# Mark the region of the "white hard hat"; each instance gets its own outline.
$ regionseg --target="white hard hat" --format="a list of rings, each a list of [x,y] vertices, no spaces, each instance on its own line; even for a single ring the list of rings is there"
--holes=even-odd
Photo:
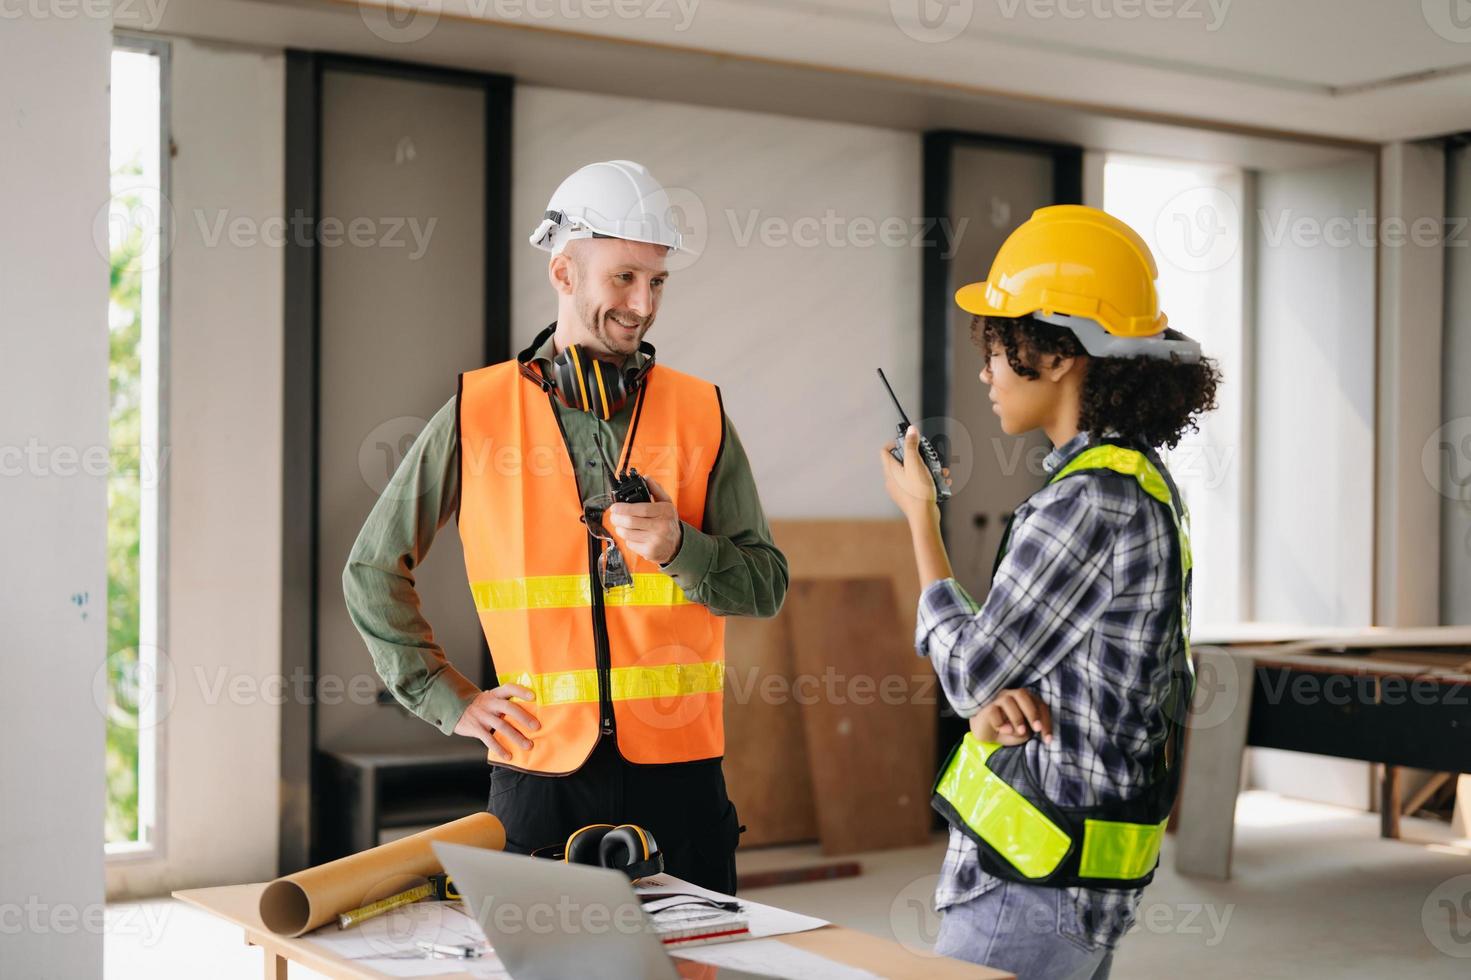
[[[674,224],[670,199],[665,190],[643,165],[627,160],[613,160],[586,165],[567,177],[553,193],[547,205],[544,218],[530,237],[530,244],[554,254],[560,253],[568,241],[579,238],[608,237],[660,245],[679,250],[682,246],[681,236]]]

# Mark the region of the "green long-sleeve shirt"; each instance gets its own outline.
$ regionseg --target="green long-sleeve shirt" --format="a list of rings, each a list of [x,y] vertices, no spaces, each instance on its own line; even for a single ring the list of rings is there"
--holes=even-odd
[[[365,641],[377,671],[396,700],[449,735],[479,688],[449,663],[421,611],[413,574],[441,528],[457,515],[460,491],[455,398],[448,400],[415,441],[368,516],[343,571],[343,588],[349,615]],[[683,539],[675,556],[662,568],[690,598],[719,615],[773,616],[780,610],[789,580],[786,559],[773,543],[748,460],[729,417],[723,417],[725,445],[710,478],[704,529],[683,523]],[[598,442],[617,460],[632,414],[633,398],[607,422],[555,403],[566,433],[583,499],[607,489]],[[556,350],[550,337],[535,354],[548,365]]]

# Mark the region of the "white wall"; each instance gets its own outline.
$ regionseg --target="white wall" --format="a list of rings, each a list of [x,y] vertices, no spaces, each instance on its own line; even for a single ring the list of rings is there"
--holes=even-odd
[[[280,672],[280,587],[282,383],[282,249],[253,237],[266,219],[283,214],[283,56],[177,41],[173,42],[172,123],[175,144],[171,198],[178,232],[171,255],[168,476],[170,497],[167,656],[174,692],[159,729],[166,763],[161,792],[163,849],[158,859],[111,862],[108,869],[109,895],[152,894],[195,885],[259,880],[276,875],[280,711],[271,682]]]
[[[1253,613],[1257,620],[1290,624],[1360,626],[1372,621],[1375,355],[1375,263],[1371,232],[1363,231],[1374,212],[1374,162],[1369,159],[1335,166],[1259,175],[1256,214],[1251,217],[1256,244],[1254,499],[1255,503]]]
[[[108,158],[110,23],[106,18],[6,18],[0,34],[0,210],[6,230],[0,241],[0,541],[3,545],[4,684],[0,686],[0,714],[6,731],[0,749],[0,974],[18,977],[87,977],[100,975],[102,962],[103,716],[93,697],[93,681],[104,668],[107,584],[105,455],[108,444],[108,269],[105,252],[93,244],[94,220],[109,198]]]
[[[598,159],[629,158],[645,164],[689,208],[703,252],[693,264],[672,274],[658,320],[648,337],[665,363],[721,385],[726,408],[750,457],[766,511],[771,517],[898,517],[883,488],[876,449],[894,433],[893,411],[873,371],[882,365],[914,417],[918,418],[920,249],[910,243],[921,208],[920,142],[917,134],[533,87],[518,87],[515,102],[513,233],[513,337],[518,349],[555,318],[555,298],[546,279],[546,255],[526,243],[556,185],[575,168]],[[873,228],[888,219],[898,244],[880,244]]]

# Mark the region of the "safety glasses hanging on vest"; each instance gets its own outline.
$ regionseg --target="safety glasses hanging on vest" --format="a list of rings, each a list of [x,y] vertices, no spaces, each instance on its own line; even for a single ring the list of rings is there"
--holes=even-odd
[[[603,525],[603,517],[608,507],[615,501],[611,493],[603,492],[591,496],[583,503],[584,511],[581,519],[593,536],[605,542],[605,547],[599,558],[598,568],[600,581],[604,592],[632,588],[634,581],[626,561],[615,540]]]

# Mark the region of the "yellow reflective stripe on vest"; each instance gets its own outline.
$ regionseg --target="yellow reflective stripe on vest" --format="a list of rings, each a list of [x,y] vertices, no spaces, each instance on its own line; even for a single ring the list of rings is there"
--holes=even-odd
[[[1086,819],[1079,873],[1082,877],[1129,879],[1142,877],[1154,868],[1162,843],[1168,818],[1157,824],[1144,824]]]
[[[967,732],[934,790],[951,804],[964,822],[1024,875],[1033,878],[1043,878],[1053,872],[1067,855],[1071,843],[1068,835],[1030,802],[987,767],[986,760],[1000,745],[980,741]]]
[[[719,692],[723,690],[725,666],[723,662],[711,662],[645,666],[617,667],[610,669],[611,699],[617,701],[652,698],[665,698]],[[501,678],[501,682],[519,684],[532,690],[536,696],[536,705],[547,705],[595,702],[599,700],[598,673],[595,668],[532,675],[524,673]]]
[[[590,577],[584,574],[538,576],[473,582],[470,586],[477,611],[511,611],[525,609],[548,609],[590,606],[591,602]],[[671,606],[689,603],[689,599],[670,577],[657,573],[635,573],[633,586],[604,592],[604,606]]]
[[[611,694],[613,701],[653,698],[662,698],[719,692],[723,690],[725,663],[713,662],[613,668],[611,672]]]

